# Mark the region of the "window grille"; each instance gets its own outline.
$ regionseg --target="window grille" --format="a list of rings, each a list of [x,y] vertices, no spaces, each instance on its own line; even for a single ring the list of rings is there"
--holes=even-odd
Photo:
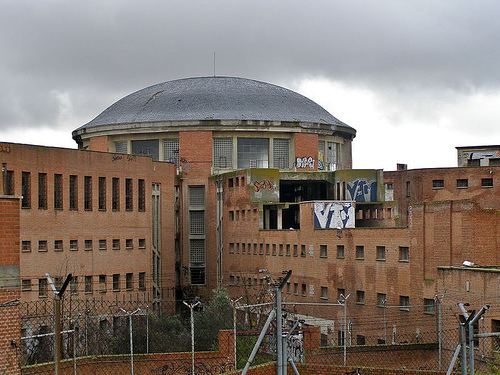
[[[133,210],[133,180],[129,178],[128,177],[125,181],[125,198],[126,210],[130,211]]]
[[[204,264],[205,262],[205,240],[201,239],[191,239],[190,242],[190,260],[192,264],[196,263],[201,264],[199,263]]]
[[[204,235],[205,233],[205,222],[204,211],[190,211],[190,235]]]
[[[41,209],[47,209],[47,174],[45,173],[39,173],[38,176],[38,208]]]
[[[274,168],[285,169],[289,169],[289,139],[273,139],[273,164]]]
[[[138,210],[142,212],[145,211],[145,180],[143,179],[139,179],[138,182]]]
[[[238,138],[237,152],[238,158],[238,168],[268,168],[269,164],[269,139],[265,138]]]
[[[70,177],[69,184],[70,182],[69,191],[69,198],[70,210],[78,210],[78,177],[75,175],[70,175]]]
[[[213,153],[214,157],[213,164],[214,168],[232,168],[233,142],[232,138],[213,138]]]
[[[205,203],[205,198],[204,194],[205,190],[203,186],[201,187],[189,187],[189,203],[190,207],[204,207]]]
[[[92,210],[92,176],[84,176],[84,209],[87,210]]]
[[[128,142],[126,141],[116,141],[115,144],[115,152],[118,153],[124,153],[124,154],[128,153]]]
[[[29,172],[24,172],[23,170],[22,175],[22,208],[30,208],[31,206],[31,173]]]
[[[54,208],[57,209],[62,209],[63,207],[63,179],[61,174],[55,174],[54,177]]]
[[[174,163],[179,166],[179,140],[177,139],[166,139],[162,141],[163,155],[163,160],[166,161]]]

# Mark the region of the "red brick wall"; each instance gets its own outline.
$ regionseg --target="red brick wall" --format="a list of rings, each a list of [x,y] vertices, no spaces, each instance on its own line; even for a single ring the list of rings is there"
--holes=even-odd
[[[96,151],[108,152],[108,136],[96,136],[98,137],[93,137],[89,139],[89,150]]]
[[[318,154],[318,134],[302,133],[294,133],[295,154],[295,158],[312,157],[314,160],[314,166],[313,170],[317,170]]]
[[[18,364],[17,349],[20,345],[20,320],[18,302],[20,295],[19,278],[12,279],[16,272],[19,273],[19,258],[20,202],[18,198],[0,197],[0,278],[4,277],[9,277],[9,279],[0,279],[0,373],[8,375],[21,373]]]

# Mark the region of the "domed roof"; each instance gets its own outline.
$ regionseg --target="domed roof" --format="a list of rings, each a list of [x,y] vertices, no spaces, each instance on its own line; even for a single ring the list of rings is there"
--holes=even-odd
[[[81,133],[96,127],[113,125],[178,121],[232,120],[244,120],[294,122],[319,124],[332,126],[337,130],[341,130],[354,135],[355,130],[336,118],[315,102],[293,91],[268,83],[247,79],[232,77],[199,77],[174,80],[154,85],[135,92],[119,100],[101,113],[94,119],[78,129],[73,133]]]

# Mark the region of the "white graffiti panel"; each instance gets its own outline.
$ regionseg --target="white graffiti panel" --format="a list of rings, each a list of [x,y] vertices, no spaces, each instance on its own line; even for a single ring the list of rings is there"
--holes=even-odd
[[[355,210],[353,202],[314,202],[314,225],[315,229],[336,229],[355,228]]]

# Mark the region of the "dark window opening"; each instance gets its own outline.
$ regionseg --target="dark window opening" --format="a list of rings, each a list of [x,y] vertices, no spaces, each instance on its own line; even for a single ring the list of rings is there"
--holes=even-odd
[[[41,209],[47,209],[47,174],[45,173],[39,173],[38,176],[38,208]]]
[[[138,182],[138,210],[142,212],[146,211],[145,210],[145,183],[144,179],[139,179]]]
[[[481,181],[481,186],[484,187],[493,187],[493,178],[482,178]]]
[[[131,140],[132,150],[132,154],[136,155],[140,155],[149,156],[153,158],[153,160],[158,161],[159,159],[159,140]]]
[[[4,179],[5,177],[4,186],[4,191],[5,195],[14,195],[15,188],[14,179],[14,171],[8,170],[5,172]]]
[[[54,209],[63,209],[63,178],[61,174],[55,174],[54,177]]]
[[[319,180],[304,180],[300,181],[284,180],[280,180],[280,201],[285,202],[298,202],[316,200],[326,200],[334,198],[334,186],[329,183],[330,182]]]
[[[468,188],[468,179],[457,179],[456,182],[456,187],[459,188]]]
[[[68,208],[71,210],[78,210],[78,179],[76,175],[70,175],[69,185],[69,203],[70,207]]]
[[[92,210],[92,177],[90,176],[85,176],[84,179],[84,209],[87,210]]]
[[[113,179],[112,177],[112,210],[115,211],[119,211],[120,209],[120,189],[119,178],[114,177]]]
[[[282,228],[285,229],[300,229],[300,206],[298,205],[291,205],[287,208],[282,209]]]
[[[191,280],[191,284],[196,285],[201,285],[205,284],[205,267],[191,267],[190,272]]]
[[[106,177],[99,177],[99,184],[98,188],[99,192],[99,197],[98,206],[99,210],[106,210]]]
[[[264,229],[269,229],[273,230],[278,229],[278,206],[274,205],[265,205],[264,208]]]
[[[480,159],[468,159],[467,162],[467,166],[479,167],[480,165]]]
[[[125,198],[126,210],[129,211],[133,210],[133,183],[132,179],[128,178],[125,181]]]
[[[444,188],[444,180],[440,179],[437,179],[432,181],[432,185],[433,189],[439,189]]]
[[[366,343],[366,341],[365,336],[361,335],[357,335],[356,338],[356,345],[365,345]]]
[[[22,208],[31,208],[31,173],[29,172],[22,172]]]

